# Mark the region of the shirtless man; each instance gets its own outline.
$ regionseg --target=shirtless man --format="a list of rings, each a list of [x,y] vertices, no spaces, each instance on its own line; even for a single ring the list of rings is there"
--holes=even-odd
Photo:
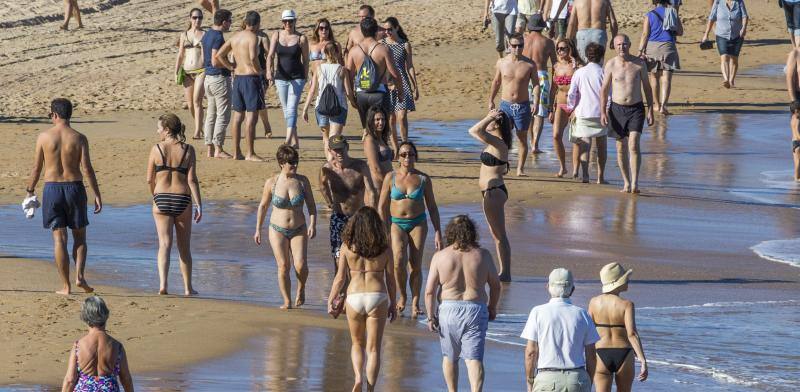
[[[630,54],[629,50],[631,44],[628,35],[620,34],[614,38],[614,48],[618,54],[604,66],[604,76],[600,96],[600,107],[605,109],[609,95],[613,96],[609,111],[601,110],[601,125],[610,127],[616,134],[617,157],[623,181],[623,187],[622,192],[639,193],[638,181],[641,162],[640,140],[645,118],[645,107],[642,101],[642,89],[647,103],[646,121],[649,127],[653,124],[652,92],[647,73],[647,67],[643,60]]]
[[[537,75],[539,82],[539,104],[537,113],[533,118],[531,129],[531,135],[533,147],[533,154],[541,153],[538,147],[541,134],[543,129],[544,121],[552,110],[552,103],[549,102],[551,85],[550,78],[548,71],[557,61],[554,41],[543,35],[542,31],[546,28],[546,24],[541,14],[533,14],[529,19],[527,26],[529,32],[525,37],[525,43],[523,53],[524,56],[532,60],[537,65]],[[533,85],[529,84],[528,89],[533,100]]]
[[[352,47],[359,44],[364,38],[360,27],[361,23],[366,17],[375,18],[375,12],[374,8],[366,4],[360,6],[357,14],[359,18],[359,22],[348,34],[345,46],[343,48],[343,58],[347,58],[348,53]]]
[[[459,356],[465,359],[472,391],[481,391],[484,385],[483,356],[488,321],[495,320],[500,293],[500,281],[489,251],[479,247],[474,223],[467,215],[458,215],[449,222],[445,231],[447,247],[434,254],[431,261],[426,288],[425,298],[429,330],[439,333],[443,359],[442,366],[445,379],[449,391],[456,392],[458,383]],[[437,306],[436,296],[440,297],[441,305]],[[488,299],[485,288],[488,283],[489,289]]]
[[[330,226],[330,236],[331,252],[336,269],[342,240],[341,234],[350,217],[361,207],[365,205],[375,208],[377,204],[377,197],[368,165],[365,161],[349,157],[349,145],[343,135],[335,135],[328,140],[328,154],[331,158],[322,166],[319,179],[320,190],[327,205],[331,211]]]
[[[522,55],[524,43],[523,36],[514,33],[509,40],[510,53],[497,61],[495,71],[488,102],[489,110],[495,109],[494,100],[502,85],[502,93],[499,109],[506,114],[513,123],[519,142],[519,158],[517,168],[517,176],[524,176],[524,165],[528,152],[527,132],[530,125],[532,116],[537,114],[539,108],[540,88],[537,73],[537,65],[528,58]],[[531,94],[533,98],[533,104],[529,103]],[[533,86],[532,90],[527,89],[529,85]]]
[[[792,152],[794,163],[794,175],[795,181],[800,182],[800,48],[793,48],[789,54],[785,70],[786,76],[786,85],[790,100],[790,112],[792,113],[790,125],[792,132]]]
[[[569,38],[575,40],[578,52],[585,64],[587,61],[585,53],[586,46],[591,42],[595,42],[605,47],[608,41],[606,31],[607,23],[609,23],[612,37],[617,36],[618,26],[617,21],[610,0],[575,0],[573,6],[567,30]]]
[[[232,88],[232,108],[233,112],[232,133],[235,159],[253,161],[264,161],[264,159],[255,154],[254,149],[255,130],[259,112],[265,108],[263,74],[258,58],[259,50],[259,40],[257,34],[260,28],[260,15],[255,11],[247,11],[245,18],[245,29],[233,35],[216,53],[215,57],[220,64],[234,73],[234,78]],[[242,121],[245,125],[247,148],[247,155],[242,155],[240,145]],[[231,64],[228,60],[228,53],[232,53],[235,65]]]
[[[94,290],[86,283],[84,273],[87,251],[85,227],[89,224],[87,213],[87,197],[83,181],[82,169],[88,178],[90,187],[94,195],[95,215],[102,210],[102,202],[94,170],[90,161],[88,140],[84,135],[71,128],[70,123],[73,106],[68,99],[58,98],[51,101],[51,111],[49,115],[54,126],[40,134],[37,138],[33,168],[26,190],[29,197],[34,195],[36,186],[44,169],[44,185],[42,205],[43,226],[52,230],[53,236],[55,261],[63,286],[55,293],[69,295],[71,291],[70,280],[67,227],[71,229],[73,236],[73,255],[76,266],[76,285],[89,294]]]
[[[376,38],[379,28],[377,21],[371,17],[366,17],[361,21],[360,26],[363,39],[350,50],[346,59],[345,67],[348,71],[349,81],[355,81],[355,100],[363,131],[366,132],[366,118],[368,109],[373,106],[381,106],[385,111],[390,112],[389,94],[387,84],[387,72],[395,80],[400,80],[400,75],[395,66],[387,47],[379,43]],[[377,86],[367,86],[368,82],[363,77],[361,67],[368,55],[375,65]],[[402,83],[396,83],[395,88],[398,96],[403,97],[403,88]]]

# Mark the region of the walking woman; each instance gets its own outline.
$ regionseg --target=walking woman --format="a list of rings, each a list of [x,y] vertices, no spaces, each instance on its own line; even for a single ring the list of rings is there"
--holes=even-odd
[[[434,242],[436,251],[441,249],[441,235],[439,211],[435,200],[432,182],[430,176],[414,168],[418,158],[417,149],[411,141],[403,141],[400,146],[399,159],[400,165],[394,172],[388,173],[383,181],[380,198],[379,208],[385,223],[391,221],[390,228],[395,275],[400,297],[397,306],[398,315],[404,311],[407,299],[406,287],[408,283],[411,289],[412,317],[421,316],[420,297],[422,285],[422,259],[428,230],[426,208],[430,214],[431,222],[435,231]]]
[[[380,106],[371,106],[367,113],[367,131],[365,136],[363,145],[364,151],[371,175],[374,186],[378,190],[382,189],[384,179],[388,173],[392,171],[392,162],[395,156],[393,150],[389,147],[388,143],[390,132],[387,112]]]
[[[485,216],[496,246],[497,257],[500,263],[499,279],[504,282],[511,282],[510,266],[511,250],[505,227],[505,219],[504,206],[508,198],[508,192],[504,182],[504,175],[509,171],[508,155],[512,140],[511,123],[504,113],[493,108],[485,118],[480,121],[468,131],[471,136],[487,146],[480,155],[481,164],[479,184],[483,198],[482,204]]]
[[[735,79],[738,68],[738,58],[745,38],[748,22],[748,14],[743,0],[714,0],[710,10],[708,21],[703,37],[702,42],[708,41],[708,36],[713,25],[715,27],[716,43],[721,60],[722,86],[726,88],[735,87]]]
[[[617,384],[617,391],[630,391],[635,374],[633,353],[641,361],[641,368],[638,377],[638,381],[645,381],[648,376],[648,365],[636,327],[635,320],[635,311],[633,302],[621,297],[621,293],[628,289],[628,279],[633,270],[626,270],[617,262],[605,265],[600,272],[602,287],[602,294],[591,299],[588,310],[596,326],[600,339],[595,345],[598,359],[594,376],[594,382],[597,392],[611,392],[613,383]]]
[[[335,58],[336,63],[343,65],[344,61],[341,55],[341,46],[336,40],[330,21],[326,17],[318,19],[312,34],[312,39],[309,50],[309,61],[312,69],[318,64],[324,63],[328,56],[325,52],[325,47],[330,43],[334,44],[337,50]]]
[[[270,124],[267,105],[266,106],[268,92],[269,82],[267,78],[267,55],[270,49],[270,39],[266,32],[262,29],[259,29],[256,33],[258,41],[258,55],[257,57],[263,73],[263,87],[265,107],[259,111],[258,115],[264,129],[265,138],[272,138],[272,133],[271,124]],[[242,25],[242,30],[246,29],[246,25],[243,20]]]
[[[88,333],[73,344],[67,364],[68,368],[62,384],[62,391],[113,392],[120,392],[120,383],[126,392],[133,392],[134,388],[125,350],[122,344],[107,333],[106,326],[110,312],[102,297],[94,295],[86,298],[82,304],[80,318],[89,328]]]
[[[346,123],[348,111],[347,97],[352,96],[352,86],[346,82],[346,69],[337,61],[340,51],[338,45],[333,42],[328,42],[323,50],[324,58],[316,62],[320,63],[311,68],[311,81],[303,112],[303,121],[308,122],[308,111],[311,101],[315,96],[315,113],[316,121],[322,133],[323,149],[327,154],[328,137],[341,134]],[[327,86],[332,87],[341,110],[341,114],[334,116],[320,114],[320,101]]]
[[[576,50],[571,40],[564,38],[558,38],[556,45],[557,62],[553,64],[552,74],[554,83],[556,88],[551,89],[550,102],[556,103],[549,115],[549,119],[553,127],[553,141],[560,167],[556,177],[561,178],[567,173],[565,159],[566,153],[563,138],[564,131],[569,121],[572,110],[568,107],[567,100],[567,95],[570,87],[572,75],[578,67],[578,58]],[[578,149],[573,148],[573,176],[577,178]]]
[[[380,367],[381,342],[387,318],[391,322],[396,318],[396,292],[393,268],[385,227],[377,211],[370,207],[361,207],[348,222],[343,233],[343,244],[338,262],[338,270],[333,282],[328,301],[328,313],[337,316],[341,309],[335,307],[341,292],[346,288],[347,292],[344,302],[352,343],[351,358],[355,376],[353,391],[361,391],[365,377],[368,391],[374,391]],[[366,361],[366,378],[364,375]]]
[[[390,121],[392,132],[392,143],[395,151],[397,151],[397,137],[398,123],[402,141],[408,141],[408,122],[407,113],[415,110],[415,101],[419,99],[419,92],[416,75],[413,63],[412,48],[407,36],[395,17],[389,17],[382,23],[386,36],[381,41],[388,49],[395,67],[400,75],[400,80],[393,80],[394,85],[401,84],[403,89],[402,95],[397,94],[397,89],[390,89],[390,107],[392,111]]]
[[[307,77],[309,68],[309,50],[307,38],[296,30],[296,14],[294,10],[284,10],[281,17],[283,29],[272,34],[270,41],[270,49],[267,60],[267,77],[271,82],[273,79],[283,111],[287,130],[285,143],[299,149],[299,139],[297,135],[297,109]],[[277,55],[277,63],[273,72],[273,61]]]
[[[281,309],[291,309],[290,294],[291,290],[290,271],[293,263],[298,283],[294,306],[299,307],[305,303],[305,286],[308,275],[307,258],[307,250],[308,240],[314,238],[316,231],[316,207],[310,183],[306,176],[298,174],[299,155],[296,149],[287,145],[281,145],[276,154],[276,159],[280,167],[280,172],[266,180],[263,190],[262,198],[257,211],[257,220],[254,241],[258,246],[262,242],[261,233],[268,207],[272,206],[268,237],[278,268],[279,287],[283,298]],[[309,213],[308,225],[303,212],[304,205]]]
[[[160,283],[159,294],[168,295],[167,284],[174,227],[180,259],[180,267],[183,278],[185,296],[198,294],[192,287],[192,258],[190,248],[192,221],[199,223],[202,217],[202,205],[196,168],[196,155],[193,147],[185,142],[185,127],[175,114],[164,114],[158,118],[157,130],[162,140],[151,149],[147,170],[147,178],[154,201],[152,211],[159,239],[158,268]],[[189,207],[194,200],[194,208]]]
[[[676,23],[668,30],[663,27],[666,19],[667,8],[671,7],[671,0],[653,0],[655,8],[646,14],[643,23],[643,29],[640,42],[638,56],[647,60],[650,73],[650,83],[653,88],[654,102],[654,110],[665,115],[670,115],[667,106],[671,90],[671,82],[673,71],[680,69],[679,55],[675,43],[677,36],[683,35],[683,27],[679,18],[669,18]]]
[[[203,52],[201,41],[205,32],[202,27],[203,11],[194,7],[190,12],[190,21],[188,29],[179,35],[178,52],[175,67],[176,81],[183,86],[187,107],[194,120],[194,126],[193,139],[202,139],[202,131],[204,115],[203,105],[204,89],[204,77]]]

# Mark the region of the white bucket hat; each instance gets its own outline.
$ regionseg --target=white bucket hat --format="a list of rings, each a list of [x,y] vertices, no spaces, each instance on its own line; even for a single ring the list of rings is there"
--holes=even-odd
[[[625,270],[623,266],[615,261],[606,265],[600,270],[600,275],[602,286],[602,293],[608,293],[621,286],[627,283],[630,275],[634,271],[631,269]]]

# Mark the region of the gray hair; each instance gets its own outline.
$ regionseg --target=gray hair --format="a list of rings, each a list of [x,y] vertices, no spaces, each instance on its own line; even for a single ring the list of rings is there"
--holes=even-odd
[[[91,327],[103,327],[105,325],[110,313],[106,304],[102,298],[98,296],[89,296],[84,302],[81,308],[81,320]]]
[[[571,296],[574,286],[570,284],[566,285],[548,284],[548,290],[552,298],[568,298]]]

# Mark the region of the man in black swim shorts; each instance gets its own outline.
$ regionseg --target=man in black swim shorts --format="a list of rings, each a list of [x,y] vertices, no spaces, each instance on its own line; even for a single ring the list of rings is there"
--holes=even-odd
[[[89,156],[89,147],[87,137],[70,127],[73,104],[67,99],[59,98],[52,101],[50,116],[53,127],[41,133],[37,139],[35,153],[35,164],[26,190],[29,197],[33,196],[42,171],[45,183],[43,193],[42,208],[43,226],[47,229],[51,229],[53,234],[55,262],[63,285],[56,293],[66,295],[71,294],[67,228],[71,229],[73,236],[73,255],[76,268],[76,285],[88,293],[93,291],[84,278],[84,272],[87,252],[85,227],[89,225],[87,210],[87,196],[83,180],[83,168],[94,196],[95,214],[102,210],[102,202],[95,174]]]
[[[265,108],[264,93],[263,71],[258,60],[259,46],[259,40],[257,34],[260,28],[260,15],[254,11],[247,11],[245,18],[245,29],[237,33],[219,49],[216,55],[217,60],[225,67],[234,72],[234,76],[232,88],[232,109],[234,113],[232,121],[232,136],[234,144],[234,159],[245,159],[251,161],[264,161],[264,159],[255,154],[254,149],[255,132],[259,111]],[[247,153],[243,155],[240,147],[241,131],[243,121],[247,146]],[[229,62],[227,57],[230,52],[234,56],[235,67]]]
[[[638,181],[641,162],[640,139],[645,119],[649,125],[653,125],[652,96],[652,91],[649,83],[646,64],[640,58],[633,56],[629,53],[630,41],[626,35],[620,34],[614,38],[614,47],[618,55],[607,62],[604,68],[604,77],[600,95],[601,101],[600,107],[605,108],[608,101],[608,95],[613,96],[609,111],[601,110],[601,125],[609,127],[616,135],[617,158],[623,181],[623,187],[622,192],[639,193]],[[647,112],[645,116],[645,107],[642,101],[642,89],[647,103]]]

